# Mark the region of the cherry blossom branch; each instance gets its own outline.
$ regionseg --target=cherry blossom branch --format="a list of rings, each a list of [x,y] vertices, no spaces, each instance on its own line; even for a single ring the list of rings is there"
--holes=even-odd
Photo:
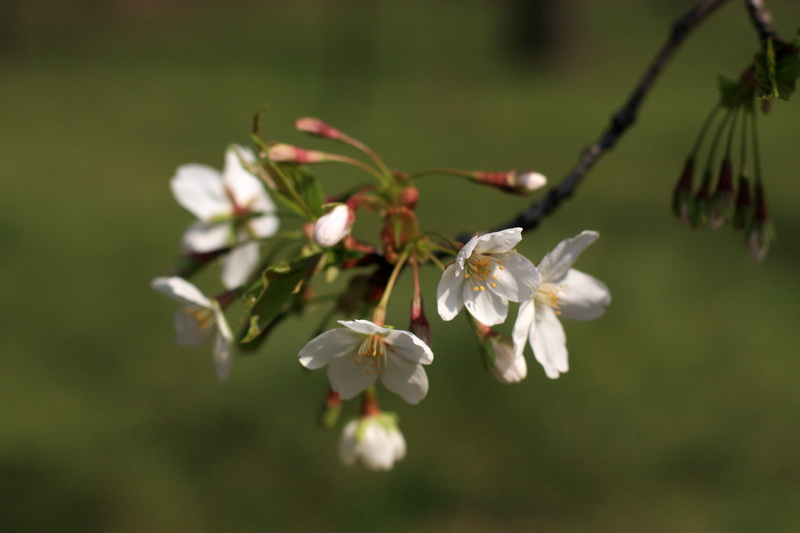
[[[691,32],[714,11],[728,0],[706,0],[701,2],[675,22],[667,39],[622,108],[613,115],[609,125],[598,139],[582,151],[576,164],[557,186],[549,190],[548,194],[542,199],[533,203],[530,207],[511,220],[496,227],[493,231],[511,227],[521,227],[526,231],[535,229],[544,217],[555,211],[563,201],[572,196],[583,179],[602,155],[613,147],[619,139],[635,121],[642,103],[665,67]],[[761,0],[746,0],[751,16],[759,32],[771,31],[768,23],[769,15],[764,9]]]
[[[772,25],[772,17],[771,15],[764,6],[762,0],[745,0],[748,12],[752,22],[758,33],[761,40],[775,37],[776,33]]]

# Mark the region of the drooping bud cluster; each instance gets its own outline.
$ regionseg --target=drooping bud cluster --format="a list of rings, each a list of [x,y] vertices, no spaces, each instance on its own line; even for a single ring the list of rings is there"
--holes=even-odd
[[[720,79],[721,101],[712,111],[702,128],[692,151],[685,161],[683,169],[673,191],[672,212],[681,222],[694,228],[707,227],[713,230],[729,225],[735,230],[745,232],[747,243],[751,242],[751,234],[759,228],[766,228],[768,224],[759,157],[757,132],[756,127],[757,105],[760,95],[754,69],[750,67],[736,82]],[[697,188],[695,190],[694,177],[699,152],[709,134],[708,151]],[[761,231],[764,254],[750,255],[757,260],[762,260],[769,243],[769,231]],[[760,190],[763,210],[757,215],[753,186]]]

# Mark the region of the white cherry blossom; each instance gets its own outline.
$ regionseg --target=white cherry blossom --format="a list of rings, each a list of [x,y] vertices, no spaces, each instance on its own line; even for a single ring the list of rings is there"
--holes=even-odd
[[[339,442],[339,456],[346,465],[351,466],[359,459],[371,470],[390,470],[396,461],[405,457],[406,451],[406,442],[396,423],[394,416],[384,413],[374,415],[370,415],[350,421],[344,428]]]
[[[213,356],[217,375],[220,381],[226,380],[230,373],[232,358],[233,334],[217,301],[207,297],[194,285],[181,277],[157,277],[150,283],[153,289],[183,304],[176,312],[174,321],[177,343],[184,346],[199,346],[208,342],[212,334],[215,333],[214,348]]]
[[[543,366],[547,377],[556,378],[569,369],[565,334],[559,318],[590,320],[600,317],[611,300],[611,295],[606,285],[595,278],[571,267],[583,250],[598,238],[599,234],[593,231],[585,231],[574,237],[563,241],[547,254],[537,268],[541,277],[541,283],[533,298],[522,303],[512,332],[516,353],[521,357],[527,341],[531,344],[536,360]]]
[[[379,326],[368,320],[338,321],[345,327],[332,329],[321,334],[310,341],[299,352],[300,363],[310,370],[328,366],[328,376],[331,388],[345,400],[352,398],[380,379],[386,388],[400,396],[409,403],[416,404],[424,398],[428,390],[428,378],[422,365],[431,364],[434,354],[423,341],[409,332]]]
[[[522,228],[513,228],[474,237],[464,245],[457,255],[455,262],[446,268],[437,288],[438,311],[442,319],[447,321],[451,320],[465,307],[477,319],[484,324],[491,326],[504,322],[508,312],[508,301],[521,302],[532,298],[539,284],[539,274],[535,266],[527,259],[515,251],[513,247],[521,241]]]
[[[189,226],[182,239],[184,249],[198,254],[231,247],[230,251],[223,259],[222,283],[227,288],[235,288],[246,282],[259,260],[259,240],[271,236],[277,231],[279,223],[274,211],[275,207],[262,182],[248,171],[242,163],[253,163],[256,159],[251,150],[239,146],[233,146],[226,151],[224,168],[222,173],[206,165],[189,164],[179,167],[170,184],[174,196],[179,203],[199,219]]]

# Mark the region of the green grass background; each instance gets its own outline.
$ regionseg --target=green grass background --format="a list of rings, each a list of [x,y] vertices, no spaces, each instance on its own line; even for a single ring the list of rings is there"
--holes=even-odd
[[[435,270],[423,272],[436,355],[428,397],[416,408],[383,393],[383,408],[398,413],[410,453],[390,474],[343,467],[335,454],[338,431],[323,432],[312,421],[325,388],[325,372],[303,373],[295,355],[311,333],[310,321],[287,322],[258,356],[237,358],[231,380],[221,386],[214,378],[209,350],[176,348],[170,326],[174,305],[148,288],[149,279],[169,272],[188,216],[171,198],[167,183],[177,165],[194,161],[219,167],[228,142],[247,143],[252,112],[266,106],[265,136],[318,148],[329,146],[291,131],[297,116],[319,116],[370,144],[394,167],[410,170],[436,166],[489,169],[535,168],[556,181],[620,106],[675,20],[691,2],[566,1],[556,52],[532,66],[513,62],[503,48],[507,23],[499,2],[482,1],[116,2],[61,3],[37,1],[5,3],[0,68],[0,292],[3,298],[0,388],[0,531],[216,532],[297,531],[789,532],[800,530],[800,299],[798,102],[779,102],[760,123],[766,185],[779,239],[762,265],[751,264],[740,236],[728,230],[690,232],[669,216],[670,191],[703,118],[716,99],[716,74],[737,77],[758,45],[739,1],[726,5],[692,36],[646,101],[637,126],[595,168],[574,198],[518,248],[536,262],[560,240],[590,228],[603,235],[576,265],[606,282],[615,298],[605,317],[590,323],[566,323],[572,370],[559,380],[549,381],[534,362],[524,383],[505,387],[484,373],[466,322],[443,323],[434,315]],[[452,234],[492,227],[529,202],[443,178],[426,178],[421,187],[420,217],[424,226]],[[800,22],[796,1],[769,1],[780,33],[790,37]],[[323,171],[330,191],[359,177],[343,168]],[[387,320],[405,326],[407,299],[400,291]]]

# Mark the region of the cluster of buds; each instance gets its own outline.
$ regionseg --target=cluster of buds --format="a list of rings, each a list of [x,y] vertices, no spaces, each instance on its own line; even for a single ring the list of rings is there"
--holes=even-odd
[[[768,213],[759,152],[756,118],[759,111],[766,112],[775,97],[788,100],[794,89],[796,78],[800,75],[799,40],[794,43],[784,43],[773,38],[765,40],[763,50],[756,55],[753,65],[747,68],[737,81],[719,78],[720,101],[713,109],[703,125],[673,191],[672,213],[683,223],[693,228],[707,227],[713,230],[729,224],[735,231],[742,231],[752,259],[759,262],[765,257],[774,236]],[[699,152],[712,128],[714,128],[699,183],[694,184]]]
[[[465,244],[422,229],[416,213],[419,196],[415,178],[431,174],[453,176],[513,194],[526,194],[545,186],[545,177],[533,171],[481,172],[446,168],[407,173],[390,169],[369,146],[318,119],[306,118],[296,121],[296,129],[359,151],[359,158],[262,140],[258,114],[253,132],[259,155],[239,145],[229,148],[222,173],[202,165],[182,165],[170,184],[178,202],[197,217],[183,236],[181,261],[171,276],[154,279],[153,288],[181,303],[174,322],[180,344],[197,345],[214,338],[214,359],[220,381],[230,376],[235,351],[255,351],[286,318],[304,315],[309,305],[330,305],[310,340],[298,349],[298,363],[311,370],[327,368],[328,385],[319,420],[326,429],[336,426],[345,401],[361,396],[360,415],[344,426],[339,451],[346,465],[360,460],[370,469],[388,469],[405,456],[407,446],[394,414],[381,412],[378,402],[378,384],[411,404],[421,403],[430,388],[425,367],[433,363],[431,327],[425,312],[420,280],[420,267],[433,265],[442,271],[435,299],[439,317],[448,322],[466,309],[487,369],[502,383],[517,383],[528,375],[524,352],[529,344],[550,379],[568,371],[566,341],[559,318],[592,319],[602,315],[611,293],[599,280],[571,268],[578,255],[599,235],[588,231],[562,242],[536,266],[514,249],[523,237],[521,227],[475,236]],[[322,163],[347,164],[365,171],[371,182],[345,193],[327,196],[311,169]],[[414,280],[407,331],[386,325],[388,304],[401,273],[411,270]],[[222,261],[222,293],[208,297],[187,279],[217,258]],[[510,302],[520,305],[512,336],[500,334],[493,329],[507,320]],[[233,301],[242,302],[244,310],[235,332],[224,313]],[[359,226],[363,212],[371,212],[383,221],[379,232],[369,238],[373,218]],[[350,280],[337,295],[332,280],[349,273]],[[303,222],[295,229],[284,226],[299,215]]]

